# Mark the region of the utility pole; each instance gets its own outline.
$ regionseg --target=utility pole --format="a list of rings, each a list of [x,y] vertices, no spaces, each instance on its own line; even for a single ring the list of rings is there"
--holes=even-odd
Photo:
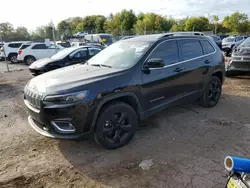
[[[55,34],[55,27],[52,20],[51,19],[51,23],[50,24],[52,28],[53,42],[54,40],[55,49],[56,54],[57,52],[57,48]]]
[[[144,24],[144,35],[146,35],[146,24]]]
[[[194,33],[195,26],[194,24],[193,27],[193,31]]]
[[[1,33],[0,34],[0,38],[2,46],[4,57],[6,65],[7,71],[8,72],[9,72],[9,68],[8,63],[6,57],[6,55],[4,47],[3,39]]]

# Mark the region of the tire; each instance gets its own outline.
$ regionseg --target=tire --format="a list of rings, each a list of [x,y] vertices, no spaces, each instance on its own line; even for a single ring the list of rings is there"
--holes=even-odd
[[[10,54],[9,57],[8,57],[12,64],[13,63],[18,63],[17,54]]]
[[[26,56],[24,60],[27,65],[31,65],[35,60],[36,62],[36,58],[33,56]]]
[[[206,86],[200,99],[200,105],[201,105],[208,108],[214,107],[219,102],[221,95],[222,89],[222,85],[221,81],[218,77],[214,76],[212,76]]]
[[[95,141],[102,146],[107,149],[116,149],[128,144],[134,135],[138,127],[138,118],[136,113],[133,108],[129,105],[125,103],[116,101],[106,106],[102,109],[98,118],[97,121],[94,134]]]

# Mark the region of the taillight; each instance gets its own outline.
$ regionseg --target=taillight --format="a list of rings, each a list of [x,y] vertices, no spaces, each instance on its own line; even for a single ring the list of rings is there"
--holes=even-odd
[[[22,52],[22,50],[18,50],[18,54],[19,56]]]

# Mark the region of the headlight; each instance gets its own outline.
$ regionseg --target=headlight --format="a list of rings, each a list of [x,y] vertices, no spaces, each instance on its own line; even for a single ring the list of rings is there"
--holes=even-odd
[[[87,96],[89,92],[86,90],[83,91],[62,95],[47,96],[44,100],[48,102],[58,103],[60,104],[64,104],[71,103],[83,100]]]

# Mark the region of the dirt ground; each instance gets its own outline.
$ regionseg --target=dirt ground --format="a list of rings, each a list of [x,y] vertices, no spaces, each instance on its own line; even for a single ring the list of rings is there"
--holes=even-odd
[[[17,187],[35,188],[44,188],[51,187],[55,188],[92,187],[130,187],[189,188],[223,187],[226,181],[223,163],[225,156],[230,155],[249,157],[250,142],[250,77],[227,78],[224,86],[221,100],[217,106],[211,109],[206,109],[194,104],[168,109],[156,115],[141,123],[141,128],[129,145],[114,151],[106,150],[96,144],[92,140],[84,141],[63,141],[49,139],[39,135],[27,123],[27,112],[23,103],[23,88],[27,80],[31,78],[26,67],[21,65],[22,68],[10,73],[0,73],[0,187],[7,188]],[[139,163],[147,159],[153,159],[154,164],[149,170],[145,171],[139,168]],[[4,70],[4,64],[0,61],[0,70]]]

